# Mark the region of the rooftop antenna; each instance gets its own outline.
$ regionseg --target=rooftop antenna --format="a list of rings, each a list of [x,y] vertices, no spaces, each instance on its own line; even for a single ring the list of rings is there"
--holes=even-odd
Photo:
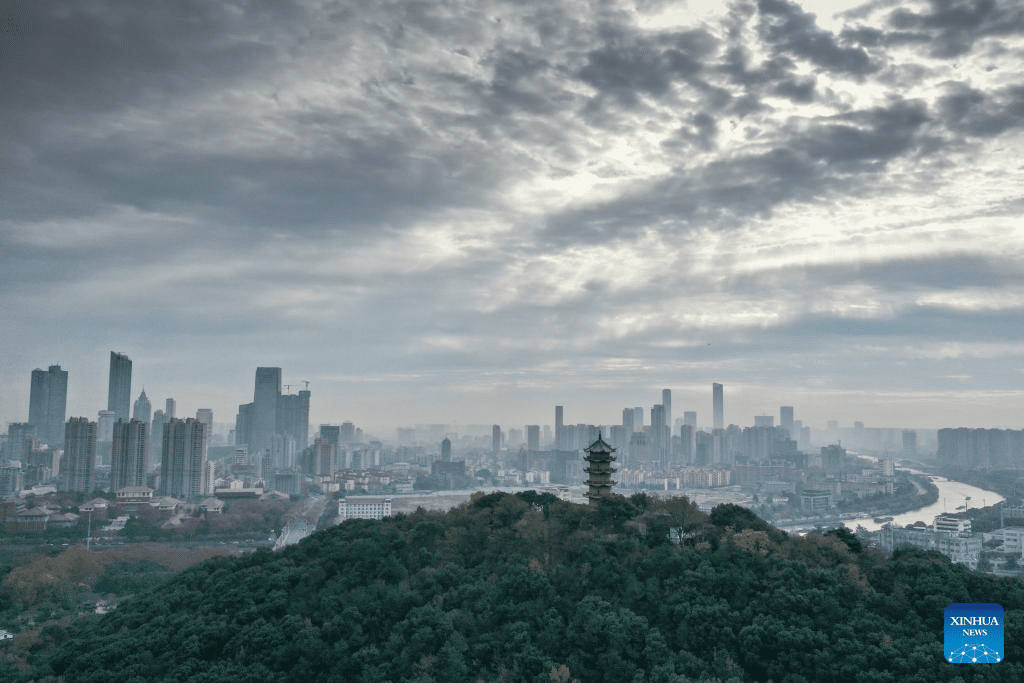
[[[304,380],[301,382],[303,382],[305,386],[305,390],[309,390],[308,389],[310,383],[308,380]]]

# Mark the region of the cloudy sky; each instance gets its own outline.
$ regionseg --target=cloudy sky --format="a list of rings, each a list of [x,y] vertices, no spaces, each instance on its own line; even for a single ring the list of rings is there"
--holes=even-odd
[[[311,383],[313,424],[350,419],[370,428],[429,422],[551,424],[554,403],[565,403],[567,422],[617,423],[623,406],[656,404],[662,387],[673,388],[675,416],[691,408],[708,424],[713,380],[726,384],[726,421],[744,425],[786,403],[809,425],[862,420],[869,426],[1021,426],[1024,407],[1024,6],[1004,0],[683,2],[620,0],[325,2],[174,0],[151,5],[128,0],[37,1],[0,4],[0,423],[26,419],[30,371],[57,362],[70,372],[69,415],[93,415],[105,406],[109,351],[123,351],[134,360],[133,394],[177,398],[180,414],[212,406],[218,422],[232,421],[238,404],[252,400],[254,368],[280,365],[287,384]]]

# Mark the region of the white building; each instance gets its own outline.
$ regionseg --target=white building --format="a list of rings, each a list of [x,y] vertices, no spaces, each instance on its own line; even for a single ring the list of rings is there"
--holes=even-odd
[[[983,534],[985,541],[996,540],[1000,540],[1004,543],[995,550],[1009,555],[1014,555],[1018,557],[1024,558],[1024,527],[1007,527]]]
[[[962,519],[958,517],[938,515],[934,520],[934,531],[941,532],[951,533],[959,535],[971,533],[972,528],[970,519]]]
[[[378,520],[391,516],[392,502],[391,498],[385,498],[369,496],[350,496],[339,500],[338,515],[342,520],[353,519],[371,519]]]

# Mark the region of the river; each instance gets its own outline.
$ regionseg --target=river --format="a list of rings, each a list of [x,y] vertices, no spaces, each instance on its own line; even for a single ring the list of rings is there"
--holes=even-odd
[[[975,508],[996,505],[1006,499],[996,492],[938,476],[930,475],[910,469],[905,469],[912,474],[926,476],[934,483],[939,492],[938,500],[930,505],[893,516],[892,524],[898,528],[920,521],[931,526],[936,515],[963,511],[963,506]],[[844,525],[854,531],[859,525],[870,531],[878,531],[885,524],[874,522],[872,516],[865,514],[860,516],[842,520]],[[802,532],[814,526],[814,520],[803,520],[797,525],[778,524],[778,528],[791,532]],[[834,520],[833,525],[840,520]]]
[[[977,508],[995,505],[1005,500],[1000,494],[961,482],[950,480],[943,477],[927,475],[939,490],[939,497],[935,503],[909,512],[895,515],[892,524],[898,528],[921,521],[928,525],[932,524],[935,516],[945,513],[961,512],[957,508],[963,506]],[[866,517],[845,520],[845,525],[852,530],[859,525],[871,531],[878,531],[883,524],[874,522],[871,517]],[[923,474],[912,470],[906,470],[914,474]]]

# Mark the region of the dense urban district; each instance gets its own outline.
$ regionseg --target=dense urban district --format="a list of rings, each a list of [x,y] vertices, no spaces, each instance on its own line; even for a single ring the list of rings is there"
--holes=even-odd
[[[378,438],[343,420],[310,431],[310,386],[291,394],[279,368],[257,367],[252,402],[241,404],[232,425],[217,424],[210,408],[182,420],[171,397],[155,412],[144,390],[131,405],[131,359],[111,351],[107,407],[96,418],[67,416],[67,369],[32,370],[27,418],[0,436],[3,535],[0,544],[0,680],[38,681],[405,680],[413,681],[964,680],[942,660],[942,610],[952,602],[998,602],[1007,611],[1006,654],[999,666],[970,671],[970,680],[1024,680],[1024,430],[951,428],[937,430],[803,425],[790,405],[747,426],[726,423],[724,386],[711,386],[712,425],[700,426],[696,410],[674,419],[670,389],[655,406],[623,408],[621,425],[566,424],[566,406],[554,406],[554,425],[415,425]],[[997,504],[958,499],[932,518],[899,525],[894,517],[936,504],[940,478],[986,489]]]

